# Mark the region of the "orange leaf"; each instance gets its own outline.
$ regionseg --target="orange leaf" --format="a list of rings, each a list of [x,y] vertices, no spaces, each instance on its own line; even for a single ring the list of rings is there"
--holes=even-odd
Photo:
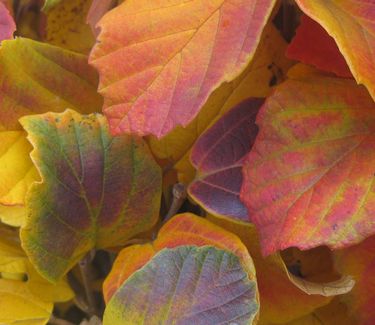
[[[349,67],[357,82],[365,85],[374,99],[375,97],[375,62],[374,58],[375,46],[375,26],[374,22],[375,14],[375,2],[366,0],[343,0],[339,1],[333,0],[295,0],[300,8],[309,16],[320,24],[335,40]]]
[[[198,113],[212,91],[226,81],[230,81],[240,74],[252,58],[260,39],[261,33],[276,0],[194,0],[190,1],[180,0],[162,0],[158,1],[140,0],[127,0],[104,16],[98,24],[101,30],[97,43],[91,53],[90,62],[98,69],[100,76],[99,92],[105,97],[104,111],[108,118],[112,132],[117,134],[133,132],[142,135],[152,134],[161,137],[165,135],[178,125],[186,126]]]

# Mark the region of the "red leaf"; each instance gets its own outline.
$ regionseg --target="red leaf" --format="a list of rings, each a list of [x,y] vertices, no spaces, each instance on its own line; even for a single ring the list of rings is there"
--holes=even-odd
[[[293,246],[305,249],[327,244],[330,248],[339,248],[354,244],[375,233],[375,186],[374,182],[375,168],[375,105],[367,91],[352,80],[314,77],[302,80],[290,80],[276,88],[275,92],[266,102],[257,116],[257,123],[260,129],[258,136],[252,149],[244,164],[244,180],[241,191],[241,197],[249,210],[250,217],[260,231],[263,253],[269,254],[277,250]]]
[[[301,19],[301,23],[297,30],[296,35],[287,49],[286,53],[288,57],[316,67],[321,70],[334,73],[338,76],[352,78],[352,75],[348,66],[333,38],[316,22],[307,16],[303,16]]]

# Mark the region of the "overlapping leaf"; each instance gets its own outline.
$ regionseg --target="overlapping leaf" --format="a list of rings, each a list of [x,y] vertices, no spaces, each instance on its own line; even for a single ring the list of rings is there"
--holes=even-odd
[[[84,113],[99,111],[102,103],[100,96],[96,93],[97,81],[97,76],[95,72],[87,63],[87,57],[46,44],[22,38],[18,38],[14,40],[3,41],[0,50],[0,103],[1,107],[0,116],[0,130],[16,130],[21,128],[18,122],[19,117],[35,113],[44,113],[50,111],[60,112],[68,108]]]
[[[320,251],[309,254],[326,260],[323,266],[320,261],[314,262],[311,256],[306,257],[303,253],[298,256],[298,270],[294,273],[298,274],[298,277],[289,272],[283,260],[279,254],[274,254],[265,258],[262,256],[258,235],[253,225],[226,218],[220,218],[215,216],[209,215],[209,220],[229,231],[237,235],[246,246],[253,259],[256,271],[261,304],[259,324],[265,325],[286,323],[299,318],[313,311],[317,308],[328,304],[334,295],[349,292],[353,285],[353,281],[346,277],[340,277],[333,268],[332,258],[320,252]],[[288,259],[288,267],[292,269],[293,263]]]
[[[286,44],[274,26],[270,24],[265,27],[262,38],[252,61],[241,74],[236,79],[229,83],[225,83],[212,93],[208,100],[199,113],[190,124],[183,128],[179,125],[171,132],[161,139],[150,137],[149,141],[151,149],[156,156],[162,159],[166,160],[168,166],[173,166],[178,173],[178,180],[187,184],[194,178],[195,171],[190,162],[190,155],[192,146],[198,137],[224,113],[248,97],[266,97],[270,92],[271,86],[283,80],[284,75],[291,64],[283,55],[286,48]]]
[[[375,246],[375,237],[373,236],[365,240],[360,244],[338,252],[336,254],[336,261],[338,269],[342,272],[354,276],[356,281],[356,285],[350,293],[342,297],[342,299],[346,304],[350,314],[355,320],[357,325],[370,325],[375,323],[375,312],[374,308],[375,300]]]
[[[99,21],[107,11],[114,7],[117,2],[117,0],[92,0],[90,8],[87,14],[86,21],[89,25],[94,35],[96,36],[100,33],[100,28],[96,27],[96,26]]]
[[[204,133],[200,137],[194,145],[192,150],[191,159],[193,166],[197,169],[198,175],[188,189],[191,196],[210,213],[226,216],[245,221],[248,221],[248,213],[246,208],[240,200],[239,195],[242,183],[242,166],[244,158],[249,152],[257,134],[258,129],[254,122],[259,109],[265,100],[252,98],[245,101],[235,107],[226,114]]]
[[[373,23],[374,18],[375,4],[373,1],[361,0],[345,0],[341,1],[329,0],[295,0],[300,8],[309,16],[323,26],[326,31],[334,38],[341,52],[344,56],[349,66],[351,71],[358,83],[364,84],[366,86],[373,98],[375,98],[375,77],[374,73],[375,69],[374,53],[375,49],[375,26]]]
[[[155,324],[159,323],[172,324],[216,324],[221,323],[252,324],[258,311],[256,282],[249,277],[238,256],[230,252],[210,246],[201,247],[191,246],[182,246],[172,249],[164,249],[141,269],[133,274],[118,290],[109,302],[104,315],[104,325],[118,325],[126,323],[137,325],[146,323]]]
[[[17,120],[24,115],[35,113],[43,113],[49,111],[62,111],[70,107],[85,113],[92,112],[100,110],[102,101],[96,92],[97,78],[95,71],[88,66],[86,57],[45,44],[25,39],[19,39],[8,41],[3,41],[0,51],[0,103],[1,107],[0,116],[0,159],[1,163],[0,174],[0,219],[9,224],[18,226],[22,224],[26,211],[22,211],[26,192],[30,184],[38,179],[36,171],[29,156],[31,148],[22,131],[15,131],[21,128]]]
[[[175,260],[173,252],[169,260],[162,257],[162,263],[158,263],[161,255],[157,255],[156,259],[152,259],[154,255],[166,248],[182,247],[186,252],[186,245],[207,246],[214,246],[221,250],[218,254],[224,256],[222,252],[227,251],[231,253],[224,258],[235,259],[239,258],[241,262],[235,262],[240,269],[231,274],[237,279],[238,271],[245,277],[253,283],[250,293],[252,298],[245,314],[252,319],[258,308],[256,303],[257,297],[256,286],[254,286],[255,272],[251,259],[245,247],[236,236],[209,222],[189,213],[176,216],[162,227],[155,242],[149,244],[132,246],[122,250],[116,260],[112,270],[104,285],[104,294],[108,303],[107,318],[108,324],[116,324],[114,318],[119,319],[132,319],[134,324],[138,324],[134,315],[138,315],[143,310],[138,300],[130,306],[124,300],[134,278],[138,278],[141,274],[146,273],[142,267],[149,269],[153,265],[165,274],[149,274],[148,279],[154,278],[167,285],[174,283],[179,274],[170,269],[170,271],[163,269],[163,265],[167,265]],[[242,293],[238,300],[232,300],[231,288],[238,294],[237,289],[228,283],[222,283],[220,291],[216,291],[216,296],[212,295],[208,306],[200,300],[199,295],[200,290],[210,290],[211,280],[215,277],[217,264],[212,262],[216,260],[217,253],[213,253],[202,265],[201,279],[206,279],[206,285],[201,281],[197,281],[197,275],[195,267],[189,270],[189,276],[180,277],[180,283],[185,285],[185,291],[189,293],[187,300],[185,296],[180,305],[180,314],[185,316],[185,320],[180,320],[181,323],[187,322],[187,316],[186,311],[197,303],[196,308],[208,309],[212,311],[212,306],[221,306],[222,310],[228,311],[228,316],[223,315],[217,309],[213,316],[228,317],[238,316],[240,320],[243,315],[239,311],[237,315],[233,315],[227,308],[235,310],[235,305],[244,303]],[[159,297],[158,302],[154,307],[150,306],[146,317],[154,317],[158,313],[155,309],[159,310],[162,316],[174,318],[175,306],[169,315],[165,310],[165,306],[160,299],[169,297],[169,286],[164,294],[159,295],[157,290],[144,290],[143,294],[151,296],[155,294]],[[210,318],[205,318],[207,323],[216,322]],[[179,297],[176,301],[170,301],[171,305],[177,304]],[[161,318],[155,318],[153,322],[161,321]],[[124,311],[122,306],[127,306],[128,310]],[[206,313],[199,316],[209,317]],[[156,299],[150,299],[151,305]],[[132,263],[127,263],[131,257]],[[197,290],[194,294],[194,284]],[[128,314],[132,309],[133,315]],[[140,273],[133,273],[140,269]],[[181,267],[185,273],[186,268]],[[226,267],[224,262],[223,271]],[[238,279],[242,286],[243,282]],[[126,293],[123,297],[124,289]],[[163,275],[167,275],[164,279]]]
[[[69,300],[74,296],[65,279],[55,285],[51,284],[44,279],[34,270],[20,246],[18,240],[16,232],[0,227],[0,289],[0,323],[10,325],[17,324],[34,325],[42,325],[46,324],[51,314],[54,302]]]
[[[352,75],[346,62],[339,50],[333,38],[329,36],[327,32],[317,23],[306,15],[301,18],[301,23],[296,32],[296,34],[289,46],[286,53],[288,57],[300,61],[304,63],[313,65],[324,71],[332,72],[339,76],[351,78]]]
[[[161,172],[142,139],[130,136],[111,137],[105,118],[98,115],[80,115],[70,109],[61,114],[51,113],[21,118],[21,123],[28,133],[28,138],[34,148],[32,158],[40,173],[43,181],[32,186],[27,199],[29,214],[27,221],[21,232],[23,246],[31,260],[41,274],[50,280],[55,281],[68,271],[71,267],[91,249],[95,247],[101,248],[123,244],[129,238],[152,227],[156,221],[159,213]]]
[[[263,253],[269,254],[277,250],[293,246],[305,249],[325,244],[333,248],[344,247],[358,242],[375,232],[375,192],[373,183],[375,171],[375,105],[365,89],[350,80],[316,77],[307,77],[302,80],[291,80],[278,87],[262,108],[256,121],[260,129],[257,139],[244,165],[244,180],[241,192],[241,197],[248,208],[250,217],[260,231]]]
[[[47,1],[45,4],[43,9],[46,14],[45,33],[45,41],[51,44],[70,50],[81,53],[88,54],[92,47],[95,41],[94,37],[90,28],[86,21],[86,17],[90,8],[92,0],[60,0],[58,1]]]
[[[90,61],[98,69],[100,76],[100,92],[105,98],[104,111],[108,118],[113,133],[133,132],[142,135],[151,134],[161,138],[178,125],[186,126],[198,113],[212,91],[225,81],[230,81],[239,75],[252,58],[259,41],[262,30],[274,5],[274,0],[259,1],[255,0],[195,0],[187,2],[183,0],[151,2],[147,0],[130,0],[123,3],[105,15],[99,23],[101,31],[96,45],[91,53]]]
[[[4,205],[23,205],[26,193],[30,185],[38,178],[38,174],[31,161],[28,156],[32,148],[26,139],[25,132],[19,131],[4,131],[0,133],[0,203]]]
[[[12,16],[10,15],[9,11],[5,5],[1,1],[0,4],[0,22],[1,20],[0,29],[0,41],[6,40],[7,39],[11,39],[13,36],[14,31],[16,30],[16,26]]]
[[[144,266],[157,252],[165,248],[173,248],[178,246],[191,245],[203,246],[206,245],[213,245],[221,249],[229,250],[240,257],[245,265],[251,278],[255,277],[255,273],[251,259],[245,247],[241,242],[238,237],[211,223],[204,219],[189,213],[177,215],[164,225],[160,230],[157,238],[154,242],[142,245],[136,245],[123,249],[118,256],[111,272],[104,284],[104,294],[107,302],[113,294],[129,276],[137,270]],[[126,263],[131,256],[132,263]]]

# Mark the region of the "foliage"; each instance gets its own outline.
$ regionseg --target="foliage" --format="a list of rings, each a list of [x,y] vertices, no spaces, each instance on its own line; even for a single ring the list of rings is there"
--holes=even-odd
[[[182,324],[283,325],[371,325],[375,323],[375,38],[375,1],[369,0],[46,0],[0,0],[0,324],[50,325]]]

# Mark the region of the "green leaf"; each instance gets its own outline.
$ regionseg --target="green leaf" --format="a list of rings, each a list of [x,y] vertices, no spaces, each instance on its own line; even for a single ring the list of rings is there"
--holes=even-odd
[[[104,316],[104,325],[143,324],[174,324],[179,325],[186,324],[252,324],[257,314],[259,307],[257,300],[257,288],[256,281],[249,278],[239,258],[232,253],[210,246],[199,247],[191,246],[182,246],[172,249],[164,249],[140,270],[136,272],[121,286],[108,303]]]
[[[132,136],[111,137],[105,118],[97,114],[81,115],[71,110],[60,113],[49,113],[42,115],[24,117],[20,121],[28,133],[28,138],[34,148],[31,156],[42,177],[42,182],[33,184],[25,202],[30,212],[25,225],[21,231],[22,244],[32,262],[41,274],[51,281],[55,281],[63,275],[92,248],[102,248],[124,244],[129,238],[152,227],[158,219],[161,190],[161,170],[152,157],[148,148],[141,138]]]

